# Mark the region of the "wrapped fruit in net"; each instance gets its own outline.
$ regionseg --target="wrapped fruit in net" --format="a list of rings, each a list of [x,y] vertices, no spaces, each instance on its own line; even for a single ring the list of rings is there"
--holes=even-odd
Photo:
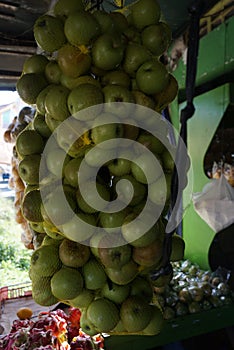
[[[32,254],[29,274],[32,281],[32,291],[35,301],[42,305],[54,305],[58,300],[81,310],[81,329],[90,336],[100,333],[153,335],[159,333],[163,325],[163,313],[158,303],[153,300],[153,290],[152,271],[165,271],[165,253],[167,262],[182,259],[184,249],[183,240],[173,239],[172,251],[165,252],[166,244],[177,224],[172,221],[168,227],[167,213],[170,206],[170,190],[177,149],[170,142],[171,125],[159,112],[176,97],[178,87],[174,78],[160,59],[171,43],[171,31],[167,24],[161,21],[161,10],[157,2],[150,0],[139,0],[128,8],[126,17],[123,11],[106,12],[83,2],[58,0],[50,12],[38,18],[34,26],[34,37],[41,51],[27,60],[17,84],[17,91],[23,100],[37,109],[31,127],[23,130],[16,139],[16,151],[20,161],[19,166],[21,176],[26,185],[21,205],[22,215],[34,231],[43,238]],[[168,284],[173,275],[170,269],[167,277],[161,280],[161,284]],[[187,183],[183,181],[178,185],[183,189]],[[184,163],[188,169],[188,159],[184,157]]]

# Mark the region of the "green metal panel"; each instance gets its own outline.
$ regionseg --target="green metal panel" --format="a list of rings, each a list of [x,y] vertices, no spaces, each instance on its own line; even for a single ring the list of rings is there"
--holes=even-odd
[[[196,82],[196,86],[200,85],[207,82],[211,81],[225,74],[229,73],[233,73],[234,69],[234,47],[233,43],[234,31],[234,16],[229,19],[208,34],[200,39],[199,48],[198,62]],[[180,59],[177,69],[173,73],[178,81],[180,90],[186,89],[185,88],[186,64]]]
[[[231,84],[226,84],[217,88],[195,98],[194,103],[196,110],[194,115],[188,122],[188,150],[192,163],[192,167],[189,173],[189,177],[193,173],[193,193],[202,191],[204,185],[211,181],[206,176],[204,172],[203,163],[206,152],[218,126],[227,107],[231,100],[233,101]],[[184,189],[183,199],[184,203],[190,203],[185,212],[183,220],[183,236],[186,244],[185,257],[190,259],[191,261],[196,262],[204,269],[209,269],[208,256],[208,251],[211,243],[214,237],[215,233],[200,217],[195,211],[188,188]],[[181,104],[180,109],[184,107],[184,104]]]

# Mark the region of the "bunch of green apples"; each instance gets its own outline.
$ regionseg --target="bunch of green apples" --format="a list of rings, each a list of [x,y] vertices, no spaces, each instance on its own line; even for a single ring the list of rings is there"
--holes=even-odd
[[[140,275],[129,278],[132,274],[129,267],[123,269],[122,273],[128,274],[128,283],[126,277],[120,272],[115,284],[109,277],[100,259],[96,259],[89,247],[65,238],[61,239],[53,239],[46,236],[43,240],[41,246],[34,251],[31,258],[30,275],[32,282],[32,294],[36,303],[44,306],[52,305],[60,301],[77,308],[81,309],[81,318],[80,322],[82,330],[87,334],[94,335],[102,332],[114,334],[137,334],[152,335],[156,334],[160,331],[163,324],[163,318],[161,309],[158,305],[151,303],[153,295],[152,285],[147,275]],[[122,275],[122,281],[119,280]]]
[[[36,108],[36,114],[30,124],[16,138],[16,149],[19,160],[19,175],[26,185],[20,210],[33,231],[37,241],[31,262],[30,273],[35,301],[42,305],[52,305],[59,300],[82,310],[81,327],[86,333],[91,335],[101,332],[116,334],[138,334],[153,335],[159,332],[163,323],[163,317],[159,306],[152,303],[153,285],[149,277],[150,271],[161,267],[166,223],[165,216],[169,206],[171,177],[174,166],[173,155],[174,150],[169,141],[170,129],[167,122],[161,118],[157,123],[154,115],[155,111],[161,111],[177,94],[177,82],[160,61],[161,56],[170,44],[171,32],[166,23],[160,21],[161,13],[158,3],[154,0],[139,0],[128,8],[128,17],[119,11],[108,13],[102,10],[91,10],[80,0],[58,0],[51,12],[38,18],[34,26],[35,39],[42,52],[34,55],[25,61],[22,74],[17,83],[17,90],[23,100]],[[183,257],[183,240],[176,239],[171,259],[178,260]],[[142,117],[148,127],[155,132],[155,123],[163,136],[162,140],[143,128]],[[143,221],[141,215],[147,203],[156,210],[145,213]],[[133,142],[132,147],[128,148],[123,139]],[[156,216],[155,221],[149,228],[146,223]],[[113,203],[112,211],[106,209],[107,203]],[[165,280],[161,278],[160,284],[168,283],[172,276]],[[122,203],[121,210],[114,202],[118,199]],[[136,144],[140,145],[145,151],[141,154]],[[151,173],[152,161],[157,165]]]
[[[160,61],[161,56],[165,53],[171,42],[171,31],[169,26],[161,20],[161,10],[156,0],[139,0],[131,5],[126,12],[127,16],[123,12],[117,11],[109,13],[102,10],[89,10],[81,0],[67,2],[60,0],[54,6],[52,12],[39,17],[36,21],[34,27],[34,37],[42,53],[33,56],[26,60],[22,74],[17,84],[17,89],[22,99],[30,104],[36,104],[39,113],[47,116],[48,122],[52,128],[58,123],[80,110],[94,104],[105,102],[135,102],[160,111],[175,98],[178,89],[176,80],[173,76]]]

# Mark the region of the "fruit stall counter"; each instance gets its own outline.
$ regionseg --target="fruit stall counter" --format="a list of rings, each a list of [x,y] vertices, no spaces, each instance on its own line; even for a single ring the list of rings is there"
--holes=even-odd
[[[228,274],[227,270],[220,268],[213,272],[208,270],[204,271],[197,265],[188,260],[184,260],[179,262],[173,263],[174,278],[165,288],[155,287],[153,300],[159,303],[163,311],[164,319],[164,323],[160,332],[152,336],[136,335],[127,335],[109,336],[105,337],[105,350],[116,350],[120,348],[124,350],[131,346],[135,350],[147,350],[186,340],[190,340],[193,337],[203,336],[209,333],[213,333],[234,326],[234,293],[227,282]]]
[[[211,332],[234,325],[234,304],[231,305],[194,314],[178,317],[174,320],[166,321],[163,329],[158,335],[152,336],[145,336],[141,335],[135,336],[131,335],[127,336],[111,336],[105,337],[105,350],[115,350],[119,349],[123,350],[131,348],[135,350],[145,350],[154,349],[155,347],[164,345],[187,339],[192,337]]]

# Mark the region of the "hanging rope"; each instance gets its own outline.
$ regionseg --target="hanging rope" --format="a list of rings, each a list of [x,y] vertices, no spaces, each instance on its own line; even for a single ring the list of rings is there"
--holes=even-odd
[[[188,10],[191,17],[190,22],[187,56],[186,75],[186,100],[187,102],[185,108],[181,110],[180,121],[181,125],[179,138],[177,147],[175,163],[179,169],[184,169],[184,178],[179,180],[182,182],[186,181],[186,171],[184,164],[187,157],[187,152],[185,153],[184,143],[187,148],[187,121],[193,116],[195,109],[193,102],[195,88],[195,84],[197,68],[197,62],[199,43],[199,23],[203,8],[203,0],[199,1],[196,1]],[[178,226],[172,232],[168,232],[165,234],[163,250],[163,255],[161,267],[159,270],[153,271],[150,279],[155,280],[162,275],[169,275],[172,271],[172,267],[170,261],[172,246],[172,235],[177,230]],[[172,217],[178,213],[177,212],[181,210],[182,190],[179,190],[179,181],[176,167],[174,167],[171,186],[171,197],[169,221],[173,220],[178,223],[178,218]],[[181,199],[178,202],[177,198]]]

